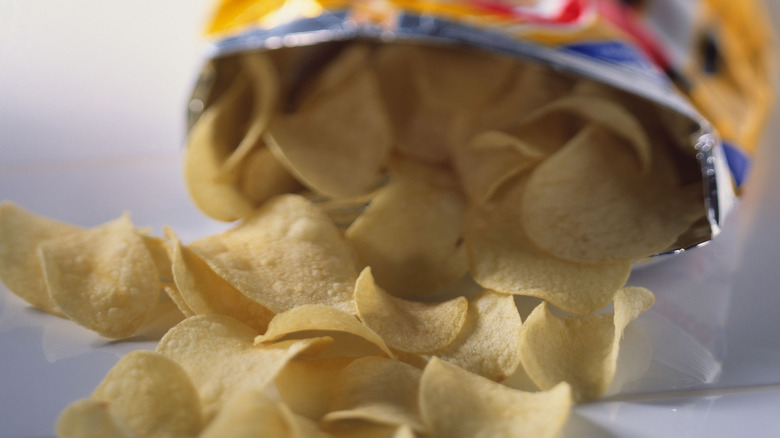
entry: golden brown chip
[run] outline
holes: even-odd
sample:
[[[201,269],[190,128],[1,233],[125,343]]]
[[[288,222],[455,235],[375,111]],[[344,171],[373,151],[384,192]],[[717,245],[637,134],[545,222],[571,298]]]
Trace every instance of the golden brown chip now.
[[[168,228],[165,233],[172,243],[173,274],[179,295],[186,305],[186,309],[190,309],[195,314],[206,314],[215,313],[230,316],[248,325],[260,333],[264,332],[274,314],[264,306],[251,300],[213,271],[204,260],[180,242],[172,230]]]
[[[323,424],[331,426],[340,422],[359,420],[372,423],[401,426],[406,425],[416,431],[423,432],[425,429],[419,416],[418,395],[421,370],[398,360],[375,356],[369,356],[354,360],[342,370],[335,386],[335,394],[330,413],[324,416]]]
[[[137,350],[127,354],[112,368],[94,391],[91,398],[108,403],[110,411],[119,418],[139,437],[181,438],[197,436],[204,424],[201,414],[201,406],[195,387],[184,369],[172,360],[152,351]]]
[[[276,376],[288,361],[312,348],[321,349],[333,340],[325,338],[316,338],[255,345],[253,341],[258,334],[255,330],[235,319],[224,315],[211,314],[190,317],[173,328],[162,338],[157,347],[157,352],[179,363],[190,376],[197,389],[203,408],[204,417],[208,422],[229,399],[239,391],[254,388],[262,391]]]
[[[55,429],[57,436],[61,438],[103,438],[107,437],[126,438],[132,438],[136,436],[121,419],[110,410],[110,403],[90,398],[73,401],[61,412],[56,422]]]
[[[370,266],[378,284],[394,296],[413,298],[434,294],[439,288],[454,283],[467,272],[468,267],[465,249],[463,245],[463,224],[466,207],[466,201],[451,173],[443,169],[409,162],[397,165],[397,170],[388,185],[379,190],[364,213],[348,228],[346,235],[360,265]]]
[[[468,311],[463,328],[454,342],[444,349],[432,353],[436,356],[469,371],[495,381],[502,381],[514,372],[520,362],[520,334],[522,327],[522,322],[512,296],[486,290],[468,299]]]
[[[565,311],[577,314],[590,314],[609,304],[617,290],[625,284],[632,267],[632,262],[596,264],[577,263],[555,257],[531,244],[522,227],[520,210],[525,181],[524,176],[512,181],[501,195],[496,197],[493,201],[473,208],[468,218],[466,240],[472,277],[483,287],[501,293],[533,296],[544,299]]]
[[[277,114],[270,123],[265,141],[277,157],[297,179],[316,192],[333,197],[349,197],[367,193],[377,185],[382,175],[393,140],[391,126],[379,99],[376,79],[369,69],[361,69],[329,92],[318,95],[316,100],[292,114]],[[347,127],[333,120],[349,120],[351,126]]]
[[[330,337],[332,332],[340,332],[357,337],[369,342],[392,358],[396,357],[381,337],[375,332],[363,324],[352,315],[331,307],[322,305],[303,305],[276,315],[269,325],[268,330],[262,335],[258,336],[255,340],[255,344],[264,344],[284,338],[291,334],[317,332],[325,333]]]
[[[564,382],[547,391],[532,393],[516,390],[471,373],[434,357],[423,372],[420,384],[420,407],[423,419],[433,436],[453,438],[464,437],[526,437],[535,438],[556,436],[567,420],[571,407],[570,387]]]
[[[46,312],[57,315],[62,315],[62,313],[50,296],[45,280],[38,252],[38,246],[46,240],[82,231],[82,228],[51,219],[31,212],[11,202],[5,201],[0,204],[0,279],[7,286],[9,290],[35,307]]]
[[[466,319],[468,304],[465,297],[457,297],[443,302],[417,302],[394,297],[381,290],[375,283],[369,267],[361,272],[355,287],[355,301],[358,315],[362,322],[378,334],[391,348],[408,353],[422,353],[444,348],[451,344],[460,332]]]
[[[522,201],[520,219],[527,236],[538,247],[566,260],[589,263],[633,262],[664,250],[690,225],[690,218],[674,208],[679,202],[674,189],[658,181],[640,168],[633,150],[605,130],[590,124],[563,148],[540,164],[532,173],[527,183]]]
[[[159,277],[154,261],[141,236],[127,214],[117,219],[93,228],[46,241],[39,248],[47,285],[52,299],[67,317],[78,324],[109,338],[122,338],[131,336],[148,321],[158,302],[161,292]]]
[[[357,273],[351,252],[340,232],[323,212],[298,195],[283,195],[270,200],[237,227],[222,233],[202,238],[187,246],[205,261],[213,271],[250,299],[262,305],[275,313],[280,313],[302,304],[320,304],[329,305],[348,312],[352,312],[352,296]]]
[[[560,317],[551,313],[546,303],[540,304],[527,319],[521,338],[522,346],[522,360],[525,370],[536,385],[543,389],[549,389],[561,382],[567,382],[572,388],[572,393],[575,401],[586,401],[600,397],[608,388],[615,374],[620,339],[626,326],[637,317],[652,306],[654,300],[653,295],[649,290],[639,287],[627,287],[620,290],[615,296],[614,313],[572,317]]]
[[[240,175],[238,183],[241,191],[244,195],[258,205],[274,196],[298,191],[302,186],[285,168],[267,147],[260,147],[249,152],[244,161],[240,170]]]

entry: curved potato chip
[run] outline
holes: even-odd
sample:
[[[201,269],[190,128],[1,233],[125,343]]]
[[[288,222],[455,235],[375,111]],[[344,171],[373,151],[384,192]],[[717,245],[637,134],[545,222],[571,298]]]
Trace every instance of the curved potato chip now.
[[[528,317],[521,337],[522,347],[522,362],[525,370],[536,385],[543,389],[548,389],[563,381],[571,385],[574,400],[578,402],[590,400],[600,397],[608,388],[615,374],[620,339],[626,326],[637,317],[652,306],[654,299],[650,291],[640,287],[628,287],[620,290],[615,297],[615,308],[613,314],[598,314],[574,317],[558,317],[549,312],[546,302],[541,304]]]
[[[182,244],[171,228],[166,228],[166,235],[172,242],[173,275],[180,295],[190,310],[195,314],[203,314],[216,313],[230,316],[246,324],[261,333],[265,331],[269,322],[274,315],[271,311],[260,304],[251,300],[215,273],[203,259]]]
[[[400,167],[388,185],[379,190],[367,208],[347,230],[346,235],[360,266],[370,266],[378,284],[394,296],[413,298],[434,294],[438,289],[455,282],[466,274],[468,267],[465,249],[462,245],[463,228],[466,206],[466,201],[452,175],[446,170],[407,161]]]
[[[275,313],[280,313],[302,304],[320,304],[329,305],[348,312],[352,311],[352,296],[357,275],[351,252],[340,232],[323,212],[302,197],[290,194],[277,197],[268,201],[237,227],[222,233],[206,237],[191,243],[188,247],[203,259],[213,271],[250,299],[262,305]]]
[[[250,112],[251,102],[248,79],[245,75],[238,75],[227,90],[213,105],[206,109],[190,130],[184,152],[183,174],[189,194],[197,207],[207,215],[217,220],[232,221],[249,215],[255,207],[254,203],[243,194],[234,180],[222,177],[222,165],[241,141],[247,116]]]
[[[204,424],[201,415],[201,406],[193,383],[183,368],[172,360],[158,353],[145,350],[137,350],[127,354],[110,370],[94,391],[91,398],[109,403],[109,410],[122,420],[138,437],[183,438],[190,438],[198,435]]]
[[[465,50],[461,47],[438,45],[436,46],[420,46],[421,54],[420,73],[418,77],[419,91],[425,100],[437,106],[453,111],[464,111],[475,112],[499,98],[500,93],[514,76],[516,63],[510,58],[475,50]]]
[[[279,85],[278,74],[274,65],[267,53],[256,52],[243,54],[240,59],[243,70],[249,77],[252,91],[252,108],[249,125],[243,137],[234,149],[221,165],[217,179],[227,181],[235,181],[238,176],[240,165],[246,158],[262,141],[262,136],[266,129],[276,107],[279,96]]]
[[[275,386],[281,397],[295,413],[305,416],[318,422],[330,409],[330,405],[338,383],[337,378],[340,372],[355,359],[348,357],[329,357],[304,360],[295,360],[288,363],[275,378]]]
[[[434,357],[424,369],[420,384],[420,407],[422,416],[433,436],[453,438],[496,437],[528,438],[555,437],[566,422],[571,409],[570,388],[566,383],[562,383],[548,391],[532,393],[513,389],[464,370]]]
[[[368,356],[355,360],[344,368],[339,376],[331,412],[323,417],[322,424],[331,426],[343,421],[360,420],[373,423],[401,426],[406,425],[416,431],[423,432],[425,428],[419,416],[418,395],[421,370],[398,360],[375,356]]]
[[[238,393],[227,401],[216,416],[203,431],[199,438],[254,438],[259,437],[292,438],[297,436],[295,426],[291,421],[291,414],[283,403],[273,401],[262,391],[255,389],[247,389]]]
[[[642,174],[631,150],[613,136],[595,125],[589,125],[563,148],[535,168],[528,180],[521,206],[521,223],[529,239],[538,247],[564,259],[588,263],[633,262],[664,250],[690,225],[689,217],[675,209],[675,189],[648,175]]]
[[[468,303],[465,297],[458,297],[445,301],[432,303],[410,301],[394,297],[381,290],[375,283],[370,268],[365,268],[358,278],[355,288],[355,301],[358,315],[365,325],[377,333],[390,347],[404,352],[415,353],[429,352],[444,348],[453,342],[460,332],[466,319]]]
[[[558,113],[567,113],[578,116],[584,124],[595,124],[626,141],[625,145],[632,149],[642,173],[646,173],[652,168],[653,154],[653,147],[649,139],[642,122],[631,114],[627,108],[616,102],[602,97],[573,94],[562,97],[535,111],[522,120],[521,124],[531,128],[545,118]]]
[[[315,331],[332,332],[342,332],[359,337],[377,346],[391,358],[395,358],[394,354],[389,348],[383,339],[375,332],[363,324],[352,315],[329,306],[319,305],[303,305],[276,315],[271,321],[265,334],[259,336],[254,340],[257,345],[281,339],[288,335],[301,332]]]
[[[472,137],[469,141],[458,147],[453,147],[453,161],[462,185],[470,201],[477,204],[487,201],[496,193],[501,186],[513,178],[537,163],[546,156],[545,152],[508,133],[493,130],[479,133]]]
[[[350,197],[366,193],[376,186],[380,179],[393,141],[392,128],[379,99],[377,82],[371,70],[364,69],[357,72],[328,93],[319,95],[318,99],[293,114],[277,114],[270,123],[265,141],[277,157],[297,179],[316,192],[333,197]],[[353,128],[348,129],[333,120],[348,120]]]
[[[261,147],[250,151],[243,162],[238,182],[241,192],[248,198],[258,205],[274,196],[298,191],[303,187],[285,168],[267,147]]]
[[[99,226],[46,241],[39,248],[44,273],[51,297],[64,314],[76,323],[109,338],[122,338],[131,336],[146,323],[157,304],[161,293],[159,277],[154,261],[141,236],[127,214],[119,218]]]
[[[9,201],[0,202],[0,278],[10,291],[35,307],[48,313],[62,317],[62,313],[49,294],[38,252],[38,246],[49,239],[82,231],[83,228],[58,221],[31,212]]]
[[[230,397],[242,390],[253,388],[262,390],[271,382],[288,361],[312,348],[318,349],[332,341],[327,338],[316,338],[255,345],[253,341],[258,333],[252,328],[229,316],[213,314],[190,317],[171,329],[160,341],[157,347],[157,352],[176,361],[187,371],[196,387],[203,407],[203,414],[208,423]]]
[[[513,373],[520,363],[520,334],[522,327],[522,322],[512,296],[486,290],[468,299],[468,311],[463,329],[453,343],[443,349],[431,354],[471,372],[495,381],[502,381]]]
[[[57,436],[61,438],[103,438],[107,437],[124,438],[132,438],[137,437],[121,419],[111,412],[109,402],[89,398],[75,401],[69,404],[60,414],[56,422],[55,429]]]
[[[500,293],[533,296],[547,300],[565,311],[577,314],[590,314],[609,304],[617,290],[624,285],[629,276],[632,266],[631,262],[596,264],[577,263],[555,257],[535,247],[524,233],[520,221],[520,199],[524,192],[525,177],[521,176],[491,202],[472,208],[467,223],[466,243],[472,275],[475,281],[483,287]]]

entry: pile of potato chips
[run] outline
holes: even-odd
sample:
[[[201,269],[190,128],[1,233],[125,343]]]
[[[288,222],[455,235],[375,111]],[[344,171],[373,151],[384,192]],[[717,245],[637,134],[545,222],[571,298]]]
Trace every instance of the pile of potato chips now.
[[[0,277],[9,289],[43,311],[63,316],[107,338],[129,338],[168,310],[182,314],[153,351],[137,351],[122,358],[88,399],[76,401],[63,412],[56,427],[59,436],[202,437],[402,437],[555,436],[565,424],[572,404],[601,397],[614,377],[620,340],[626,326],[654,303],[650,290],[624,286],[634,263],[666,249],[703,214],[700,181],[687,179],[659,119],[640,102],[629,102],[605,88],[500,57],[449,48],[353,43],[239,55],[221,61],[232,75],[215,79],[213,98],[191,130],[185,161],[186,180],[196,205],[213,218],[238,221],[230,230],[185,244],[170,227],[159,237],[133,225],[128,215],[87,230],[40,216],[9,202],[0,204]]]

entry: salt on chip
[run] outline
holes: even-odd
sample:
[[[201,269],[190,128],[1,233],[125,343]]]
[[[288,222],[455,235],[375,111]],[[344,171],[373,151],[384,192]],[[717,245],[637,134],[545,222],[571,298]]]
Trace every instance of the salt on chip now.
[[[55,431],[58,437],[63,438],[103,438],[107,437],[124,438],[132,438],[136,437],[133,431],[118,417],[110,410],[110,403],[90,398],[73,401],[60,413],[55,425]]]
[[[0,280],[15,294],[37,308],[51,314],[62,315],[62,313],[49,294],[37,249],[39,245],[49,239],[79,232],[84,228],[58,221],[31,212],[9,201],[5,201],[0,204]]]
[[[374,282],[370,268],[365,268],[358,278],[355,288],[355,301],[358,315],[362,322],[378,334],[391,348],[410,353],[422,353],[444,348],[451,344],[460,332],[466,319],[468,303],[465,297],[456,297],[446,301],[434,302],[426,302],[412,301],[394,297],[386,293]]]
[[[195,387],[184,369],[172,360],[152,351],[136,350],[125,355],[107,374],[94,391],[91,398],[108,403],[110,411],[118,417],[139,437],[160,438],[190,437],[197,436],[204,424],[201,414],[201,407]]]
[[[235,228],[193,242],[187,246],[205,261],[213,271],[250,299],[264,306],[274,313],[280,313],[302,304],[320,304],[329,305],[348,312],[352,311],[352,294],[357,273],[351,252],[340,232],[326,215],[310,202],[298,195],[289,194],[276,197],[267,202]]]
[[[520,223],[520,209],[526,176],[517,178],[498,196],[492,201],[472,208],[467,223],[466,245],[468,250],[471,273],[475,281],[483,287],[500,293],[533,296],[546,300],[565,311],[577,314],[588,314],[598,311],[610,303],[616,291],[624,285],[632,269],[632,262],[594,264],[576,263],[559,258],[537,248],[530,242]]]
[[[608,313],[583,316],[557,316],[551,313],[546,303],[540,304],[528,317],[521,337],[522,347],[522,362],[525,370],[536,385],[543,389],[548,389],[562,382],[567,382],[571,387],[575,401],[586,401],[600,397],[608,388],[615,374],[620,339],[626,326],[642,313],[651,307],[654,301],[653,295],[649,290],[639,287],[627,287],[620,290],[615,296],[614,313]]]
[[[274,314],[264,306],[251,300],[213,271],[203,259],[181,243],[171,228],[166,228],[166,234],[172,243],[173,274],[179,294],[186,305],[194,314],[203,314],[216,313],[230,316],[241,321],[259,332],[264,332]]]
[[[108,338],[124,338],[132,335],[147,322],[160,297],[161,289],[156,265],[142,238],[127,214],[117,219],[81,232],[46,241],[39,248],[46,280],[51,297],[64,314],[73,321]]]
[[[204,417],[208,423],[231,397],[241,390],[253,388],[263,390],[277,375],[287,362],[310,349],[321,349],[323,344],[329,344],[332,340],[325,338],[316,338],[255,345],[253,341],[257,335],[257,331],[237,320],[226,315],[210,314],[190,317],[173,328],[162,338],[157,347],[157,352],[179,363],[191,377],[197,389],[203,408]]]
[[[268,146],[293,175],[312,190],[331,197],[348,197],[367,193],[377,185],[384,171],[385,164],[393,142],[392,128],[380,101],[377,81],[372,72],[366,68],[355,73],[329,92],[316,96],[316,101],[301,107],[299,111],[291,114],[278,114],[271,120],[265,140]],[[349,120],[349,124],[334,123],[334,120]]]
[[[256,344],[264,344],[278,340],[290,335],[303,332],[340,332],[360,338],[372,344],[392,358],[396,357],[383,339],[375,332],[363,324],[350,314],[328,306],[320,305],[302,305],[275,316],[270,323],[267,331],[255,339]]]
[[[281,397],[291,408],[295,412],[313,420],[318,421],[329,411],[331,402],[336,390],[338,376],[345,367],[355,359],[350,357],[325,357],[291,361],[280,371],[275,380],[275,386]]]
[[[424,432],[425,428],[419,416],[418,395],[421,370],[401,361],[377,356],[368,356],[355,360],[344,368],[339,376],[331,412],[324,416],[321,423],[328,427],[343,421],[354,421],[359,420],[372,423],[401,426],[406,425],[417,432]]]
[[[224,178],[223,173],[223,164],[241,141],[251,104],[248,78],[244,75],[238,75],[231,84],[227,91],[205,110],[189,132],[184,157],[183,172],[189,194],[196,206],[207,215],[215,219],[225,221],[233,221],[246,216],[252,212],[255,207],[254,203],[244,195],[235,180]]]
[[[530,241],[538,247],[566,260],[588,263],[608,263],[634,261],[650,256],[669,247],[690,224],[688,214],[681,214],[677,207],[683,203],[678,199],[692,199],[687,193],[668,186],[642,171],[633,151],[618,138],[597,125],[588,125],[563,148],[535,168],[528,180],[522,200],[520,221]]]
[[[396,166],[394,175],[388,184],[378,191],[366,210],[347,230],[346,235],[358,262],[363,267],[370,266],[378,284],[392,295],[407,298],[420,297],[433,294],[441,287],[454,283],[466,274],[468,266],[463,239],[463,225],[466,208],[466,201],[453,175],[448,170],[411,162],[403,162]]]
[[[515,304],[513,296],[497,293],[487,289],[468,299],[468,311],[463,328],[454,342],[445,348],[431,353],[441,359],[474,373],[495,381],[502,381],[512,374],[520,363],[520,335],[522,328],[522,321]]]
[[[564,382],[547,391],[532,393],[512,389],[462,369],[437,358],[433,358],[424,369],[420,384],[420,407],[423,418],[432,436],[453,438],[506,437],[519,438],[523,437],[536,438],[556,436],[566,422],[571,409],[570,387]]]

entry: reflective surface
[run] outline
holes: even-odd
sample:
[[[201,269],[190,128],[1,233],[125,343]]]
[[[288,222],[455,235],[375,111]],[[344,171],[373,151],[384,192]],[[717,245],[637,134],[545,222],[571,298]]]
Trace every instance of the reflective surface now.
[[[180,176],[180,153],[185,127],[186,104],[198,65],[197,38],[210,2],[206,0],[111,2],[111,6],[85,0],[66,2],[0,0],[0,167],[0,200],[10,200],[36,212],[84,226],[98,225],[129,210],[136,225],[151,226],[158,235],[164,225],[171,225],[185,242],[227,227],[205,218],[189,202]],[[780,117],[775,117],[741,200],[721,235],[711,244],[671,259],[637,268],[629,282],[651,288],[657,295],[657,305],[626,331],[616,384],[606,399],[577,407],[564,436],[701,437],[730,437],[742,432],[764,437],[780,425],[780,417],[774,414],[780,401],[780,275],[780,171],[780,145],[772,143],[780,134]],[[88,395],[120,356],[135,348],[154,348],[155,330],[123,342],[109,342],[62,319],[36,312],[0,285],[0,437],[50,437],[56,416],[68,402]],[[776,16],[780,10],[780,3],[770,2]]]

